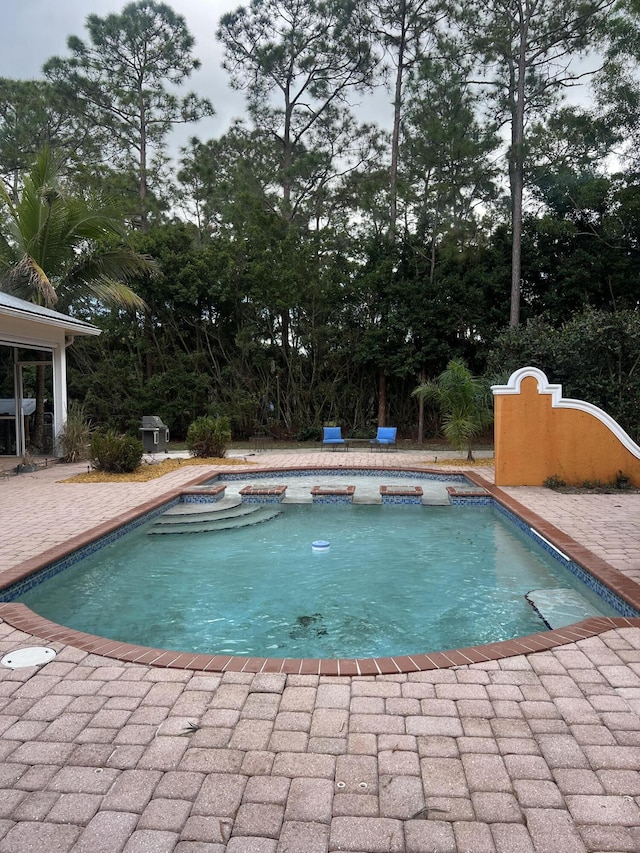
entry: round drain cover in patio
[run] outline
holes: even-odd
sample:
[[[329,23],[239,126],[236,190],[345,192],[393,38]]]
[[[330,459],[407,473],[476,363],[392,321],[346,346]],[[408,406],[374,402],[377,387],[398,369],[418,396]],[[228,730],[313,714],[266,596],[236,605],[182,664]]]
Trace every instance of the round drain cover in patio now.
[[[47,647],[28,647],[11,652],[4,656],[0,661],[1,664],[12,669],[42,665],[50,661],[56,656],[56,652],[52,649]]]

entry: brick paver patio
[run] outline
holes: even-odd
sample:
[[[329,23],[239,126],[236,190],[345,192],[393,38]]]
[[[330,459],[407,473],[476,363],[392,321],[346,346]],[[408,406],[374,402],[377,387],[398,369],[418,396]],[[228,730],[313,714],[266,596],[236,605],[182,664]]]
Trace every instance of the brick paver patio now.
[[[621,628],[543,652],[432,671],[370,677],[194,672],[124,663],[56,643],[57,658],[40,669],[0,670],[0,853],[325,853],[338,850],[359,853],[629,853],[640,851],[640,627]],[[5,571],[187,482],[202,472],[188,467],[146,484],[76,485],[56,482],[75,468],[64,466],[0,482],[0,570]],[[562,496],[540,489],[508,489],[508,493],[636,581],[640,573],[640,495]],[[370,454],[356,454],[260,455],[259,461],[269,466],[371,464]],[[0,654],[40,641],[0,622]],[[426,453],[376,454],[375,464],[391,468],[428,462]]]

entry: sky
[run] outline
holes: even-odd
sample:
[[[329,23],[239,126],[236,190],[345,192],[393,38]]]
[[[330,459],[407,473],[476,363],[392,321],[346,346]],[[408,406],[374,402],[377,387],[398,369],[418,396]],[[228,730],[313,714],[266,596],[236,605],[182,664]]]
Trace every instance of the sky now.
[[[85,23],[88,14],[104,17],[113,12],[120,12],[129,0],[4,0],[11,9],[4,8],[1,28],[0,77],[19,79],[42,79],[42,65],[53,56],[68,56],[67,39],[71,34],[88,41]],[[228,127],[232,119],[244,113],[244,94],[231,89],[228,84],[228,74],[222,69],[223,49],[215,37],[220,16],[243,5],[242,0],[165,0],[172,9],[186,19],[187,26],[196,41],[193,53],[201,62],[201,68],[190,77],[183,88],[185,92],[193,89],[199,96],[210,98],[215,108],[216,115],[197,124],[176,130],[172,143],[177,147],[193,135],[206,139],[220,136]]]

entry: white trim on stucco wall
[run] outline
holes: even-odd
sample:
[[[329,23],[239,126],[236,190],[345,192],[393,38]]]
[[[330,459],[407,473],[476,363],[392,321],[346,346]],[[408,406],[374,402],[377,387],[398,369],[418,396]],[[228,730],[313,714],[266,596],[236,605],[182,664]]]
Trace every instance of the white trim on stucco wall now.
[[[640,448],[619,424],[603,410],[593,404],[584,401],[562,397],[562,384],[550,384],[546,374],[538,368],[529,366],[518,369],[512,373],[506,385],[495,385],[490,387],[494,395],[515,395],[520,393],[521,385],[524,378],[531,377],[536,379],[538,386],[538,394],[550,394],[552,408],[565,409],[571,409],[584,412],[596,418],[614,434],[627,450],[640,460]]]

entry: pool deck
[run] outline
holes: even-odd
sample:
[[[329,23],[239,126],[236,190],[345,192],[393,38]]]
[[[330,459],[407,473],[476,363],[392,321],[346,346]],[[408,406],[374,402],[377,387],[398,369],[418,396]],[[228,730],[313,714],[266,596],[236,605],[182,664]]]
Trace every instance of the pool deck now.
[[[58,656],[42,668],[0,669],[0,853],[286,853],[606,853],[640,852],[640,620],[620,620],[546,649],[467,664],[457,658],[441,666],[383,675],[326,675],[234,668],[216,672],[126,662],[26,632],[0,620],[0,655],[29,645],[51,645]],[[52,468],[0,480],[0,579],[55,557],[70,540],[79,545],[97,527],[104,527],[216,470],[185,467],[162,478],[139,484],[66,484],[58,481],[84,469],[82,464]],[[633,596],[640,579],[640,495],[562,495],[540,488],[512,488],[495,491],[504,502],[514,501],[577,552],[585,555]],[[247,467],[428,467],[434,455],[423,452],[374,453],[261,453],[247,458]],[[491,488],[492,468],[473,468]]]

